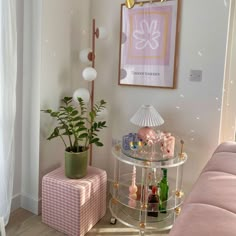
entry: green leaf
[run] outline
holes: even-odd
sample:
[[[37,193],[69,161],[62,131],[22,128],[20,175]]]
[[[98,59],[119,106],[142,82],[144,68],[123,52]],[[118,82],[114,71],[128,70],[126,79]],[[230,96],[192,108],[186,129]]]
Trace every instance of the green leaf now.
[[[58,129],[62,130],[63,129],[68,129],[68,126],[63,124],[64,125],[58,126]]]
[[[46,109],[48,110],[41,110],[42,112],[47,113],[51,113],[53,111],[50,109]]]
[[[93,128],[96,130],[99,124],[95,122],[94,121]]]
[[[78,128],[76,131],[78,132],[87,131],[87,128],[85,127],[80,127],[82,128]]]
[[[84,119],[79,116],[76,117],[75,117],[71,120],[74,121],[78,121]]]
[[[50,140],[59,136],[59,129],[57,128],[55,128],[51,135],[46,139]]]
[[[59,112],[59,117],[64,116],[68,115],[67,114],[66,112],[62,111]]]
[[[95,142],[95,145],[99,147],[103,146],[104,145],[100,142]]]
[[[66,130],[63,134],[62,132],[62,135],[69,135],[67,136],[74,134],[70,131]]]
[[[73,112],[72,110],[71,116],[76,116],[78,113],[77,109],[76,111],[75,109]]]
[[[91,140],[91,143],[95,143],[99,141],[99,138],[95,138]]]
[[[52,112],[51,115],[53,117],[57,117],[59,113],[60,112]]]
[[[72,97],[64,97],[62,100],[63,102],[67,104],[71,102],[72,101]]]
[[[79,139],[88,137],[88,134],[86,133],[82,133],[84,134],[79,135]]]
[[[67,107],[66,106],[66,110],[69,114],[70,113],[73,111],[73,107],[71,106]]]
[[[103,100],[101,100],[100,103],[101,105],[105,105],[107,103]]]
[[[78,122],[75,124],[76,128],[77,126],[80,127],[85,125],[85,122],[81,121],[79,122]]]
[[[59,134],[59,129],[56,127],[54,130],[54,134],[58,136]]]

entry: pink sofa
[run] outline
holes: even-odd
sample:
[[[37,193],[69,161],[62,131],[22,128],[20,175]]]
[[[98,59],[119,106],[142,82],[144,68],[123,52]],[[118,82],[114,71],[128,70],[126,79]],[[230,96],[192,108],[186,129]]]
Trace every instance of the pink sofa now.
[[[181,213],[177,219],[169,235],[172,236],[236,236],[236,142],[226,142],[218,146],[211,159],[210,159],[200,175],[191,192],[184,203]]]

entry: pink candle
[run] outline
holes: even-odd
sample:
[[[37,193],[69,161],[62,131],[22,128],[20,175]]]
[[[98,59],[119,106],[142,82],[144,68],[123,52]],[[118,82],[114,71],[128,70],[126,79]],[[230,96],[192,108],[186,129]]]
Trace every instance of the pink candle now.
[[[137,167],[133,166],[132,180],[132,184],[129,186],[129,190],[130,194],[136,194],[136,193],[138,189],[136,185],[136,168]]]

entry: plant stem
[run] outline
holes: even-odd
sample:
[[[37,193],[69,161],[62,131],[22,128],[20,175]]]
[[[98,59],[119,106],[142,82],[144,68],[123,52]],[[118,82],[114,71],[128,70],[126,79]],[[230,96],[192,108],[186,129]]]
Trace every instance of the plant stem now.
[[[84,148],[85,146],[85,149],[88,145],[89,138],[90,134],[90,130],[88,129],[87,131],[88,135],[85,140]]]
[[[71,138],[69,134],[69,129],[67,128],[68,129],[65,128],[68,133],[68,136],[70,144],[70,148],[72,149],[72,147],[73,147]],[[66,123],[58,116],[58,118],[65,126],[66,127],[67,127]]]
[[[66,149],[67,149],[67,146],[62,136],[60,135],[59,135],[64,144]]]

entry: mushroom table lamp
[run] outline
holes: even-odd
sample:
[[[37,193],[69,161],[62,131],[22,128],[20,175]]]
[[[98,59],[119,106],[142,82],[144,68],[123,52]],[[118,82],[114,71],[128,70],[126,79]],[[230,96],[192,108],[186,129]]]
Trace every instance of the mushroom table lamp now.
[[[148,143],[152,142],[158,138],[158,134],[150,127],[156,127],[162,125],[164,122],[163,118],[161,116],[152,105],[142,105],[135,114],[131,117],[130,122],[138,126],[143,127],[138,130],[138,136],[140,140],[146,143]]]

